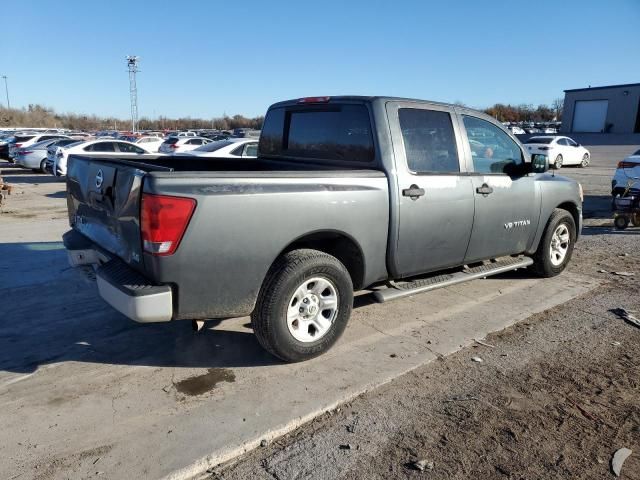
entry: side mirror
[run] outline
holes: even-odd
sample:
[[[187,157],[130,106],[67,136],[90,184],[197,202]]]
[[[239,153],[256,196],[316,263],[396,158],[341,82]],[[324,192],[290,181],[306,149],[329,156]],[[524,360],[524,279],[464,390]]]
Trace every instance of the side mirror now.
[[[549,159],[547,155],[541,154],[532,154],[531,159],[531,171],[534,173],[546,173],[549,169]]]

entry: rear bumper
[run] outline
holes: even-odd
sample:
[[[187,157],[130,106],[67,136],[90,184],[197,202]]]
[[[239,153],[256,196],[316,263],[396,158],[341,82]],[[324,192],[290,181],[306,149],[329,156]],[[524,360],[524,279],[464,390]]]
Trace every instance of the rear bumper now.
[[[74,230],[70,230],[63,235],[63,242],[67,250],[69,262],[72,267],[90,266],[94,268],[99,293],[104,300],[115,309],[132,320],[143,323],[150,323],[170,321],[173,317],[173,293],[171,287],[167,285],[155,285],[138,272],[132,269],[122,261],[106,252],[94,244],[85,236]]]

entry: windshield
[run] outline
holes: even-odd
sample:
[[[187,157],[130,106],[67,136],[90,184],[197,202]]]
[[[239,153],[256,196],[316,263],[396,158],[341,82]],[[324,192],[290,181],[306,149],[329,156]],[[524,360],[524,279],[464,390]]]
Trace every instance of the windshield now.
[[[525,142],[525,144],[549,144],[553,141],[553,137],[532,137]]]
[[[222,140],[223,141],[215,141],[205,145],[203,145],[195,149],[195,151],[204,152],[213,152],[232,144],[238,142],[234,142]]]

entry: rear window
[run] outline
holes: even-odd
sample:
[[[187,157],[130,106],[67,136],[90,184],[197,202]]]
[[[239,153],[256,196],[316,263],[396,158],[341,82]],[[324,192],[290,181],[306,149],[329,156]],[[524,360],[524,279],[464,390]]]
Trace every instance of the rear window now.
[[[194,151],[205,152],[213,152],[232,144],[234,142],[222,140],[223,141],[214,141],[205,145],[203,145],[195,149]]]
[[[15,136],[14,139],[15,139],[15,143],[25,142],[30,140],[34,138],[36,136],[34,135],[22,135],[18,136]]]
[[[550,144],[553,140],[553,138],[549,137],[533,137],[524,142],[527,144]]]
[[[172,145],[176,143],[180,140],[178,137],[170,137],[164,141],[165,144]]]
[[[259,148],[260,155],[271,155],[289,157],[358,162],[372,162],[375,154],[369,114],[365,105],[345,105],[310,106],[273,108],[267,114],[260,139]]]

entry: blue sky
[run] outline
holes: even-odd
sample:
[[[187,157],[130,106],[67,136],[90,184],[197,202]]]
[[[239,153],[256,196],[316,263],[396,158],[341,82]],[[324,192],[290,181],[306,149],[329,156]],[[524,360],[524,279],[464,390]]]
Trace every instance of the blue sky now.
[[[563,89],[640,81],[639,45],[640,0],[493,1],[489,0],[397,1],[226,1],[33,1],[23,0],[4,6],[0,31],[0,73],[8,76],[12,107],[38,102],[60,111],[129,117],[129,94],[125,55],[134,54],[142,57],[138,80],[140,117],[183,116],[210,118],[228,114],[260,115],[275,101],[303,96],[349,94],[405,96],[449,102],[461,101],[477,108],[496,103],[548,103],[563,94]]]

